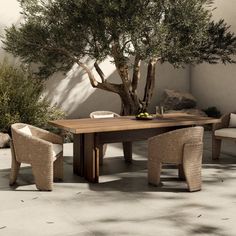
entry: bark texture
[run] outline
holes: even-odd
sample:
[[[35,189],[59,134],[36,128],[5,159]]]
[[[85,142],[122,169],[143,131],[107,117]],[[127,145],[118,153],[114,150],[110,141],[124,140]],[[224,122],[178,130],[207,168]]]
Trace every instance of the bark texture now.
[[[96,71],[100,78],[100,80],[98,81],[92,71],[85,64],[80,61],[75,59],[76,63],[85,70],[91,83],[92,87],[115,93],[119,95],[122,104],[120,114],[123,115],[134,115],[140,112],[145,112],[150,104],[154,89],[155,85],[155,81],[156,65],[159,60],[155,58],[151,58],[148,63],[147,70],[146,78],[146,82],[144,90],[144,95],[142,99],[139,96],[137,92],[139,83],[141,79],[140,71],[141,69],[141,59],[139,55],[136,55],[131,69],[132,73],[132,78],[130,75],[130,67],[127,62],[127,58],[123,55],[122,50],[119,45],[119,43],[114,43],[112,51],[115,65],[121,81],[121,83],[117,84],[111,83],[107,81],[103,72],[99,66],[98,62],[94,62],[94,67]]]

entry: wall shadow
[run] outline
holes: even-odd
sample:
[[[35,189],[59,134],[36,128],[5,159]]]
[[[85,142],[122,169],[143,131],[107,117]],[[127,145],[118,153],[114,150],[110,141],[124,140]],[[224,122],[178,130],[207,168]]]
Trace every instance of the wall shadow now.
[[[98,89],[92,88],[86,74],[78,68],[74,67],[66,76],[60,73],[56,74],[46,82],[46,88],[45,95],[53,105],[54,103],[65,111],[69,118],[77,118],[88,117],[90,112],[97,110],[110,110],[119,113],[121,108],[121,104],[119,96],[116,94]],[[149,112],[154,113],[156,105],[164,88],[175,89],[184,91],[188,91],[188,68],[184,70],[178,70],[166,63],[158,66],[158,69],[156,73],[157,81],[149,111]],[[102,69],[107,76],[107,81],[114,83],[121,83],[119,76],[113,64],[108,61],[106,61],[101,64]],[[143,89],[145,86],[145,80],[147,65],[143,63],[141,70],[141,79],[138,89],[138,93],[142,99],[143,93]],[[86,61],[90,68],[93,68],[92,62],[88,58]],[[93,70],[95,75],[97,75],[95,71]]]

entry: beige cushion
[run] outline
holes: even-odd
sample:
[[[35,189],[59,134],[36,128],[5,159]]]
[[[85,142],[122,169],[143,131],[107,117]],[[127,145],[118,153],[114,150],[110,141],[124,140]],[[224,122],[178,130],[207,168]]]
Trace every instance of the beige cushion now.
[[[29,126],[25,126],[25,127],[18,129],[19,131],[30,136],[32,136],[31,130],[30,130]]]
[[[57,156],[61,151],[62,153],[63,148],[62,145],[58,144],[53,144],[53,155],[54,157]]]
[[[230,115],[229,127],[232,128],[232,127],[236,128],[236,114],[232,113]]]
[[[215,130],[215,134],[216,136],[225,137],[232,138],[236,138],[236,128],[225,128],[221,129]]]
[[[114,116],[114,114],[103,114],[105,115],[101,114],[103,115],[93,115],[94,118],[113,118]]]

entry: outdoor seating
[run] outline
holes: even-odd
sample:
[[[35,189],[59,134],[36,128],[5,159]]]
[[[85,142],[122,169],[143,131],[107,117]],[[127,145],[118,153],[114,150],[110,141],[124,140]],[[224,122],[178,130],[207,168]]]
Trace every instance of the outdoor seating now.
[[[109,118],[120,117],[120,115],[114,112],[110,111],[95,111],[91,113],[90,114],[90,118]],[[104,144],[99,147],[99,164],[102,165],[103,163],[103,158],[107,149],[107,145],[105,144]]]
[[[161,172],[162,164],[175,164],[179,166],[179,177],[182,179],[186,179],[189,191],[197,191],[201,189],[201,166],[202,162],[203,142],[203,133],[204,129],[201,127],[192,127],[188,128],[184,128],[172,131],[159,135],[153,137],[148,140],[148,182],[156,186],[160,184],[160,176]]]
[[[224,115],[221,118],[221,122],[213,125],[212,144],[212,159],[219,159],[221,148],[221,144],[223,139],[225,139],[236,140],[236,112],[232,112]]]
[[[128,116],[106,119],[74,119],[50,121],[50,124],[60,129],[70,131],[74,135],[73,144],[73,172],[92,183],[98,183],[100,170],[99,165],[99,147],[106,143],[118,143],[123,142],[124,160],[129,163],[132,161],[132,142],[146,140],[151,137],[155,137],[156,135],[168,132],[181,127],[186,127],[216,123],[221,120],[209,117],[191,116],[178,116],[176,117],[171,114],[164,114],[163,118],[148,120],[138,120],[133,117]],[[188,139],[189,141],[197,139],[192,138],[192,133],[190,133]],[[167,139],[167,145],[163,145],[163,148],[168,149],[170,145],[168,145],[169,141]],[[170,143],[174,146],[176,143]]]
[[[12,136],[11,148],[12,152],[12,162],[10,178],[10,185],[15,184],[21,163],[26,163],[31,165],[37,189],[42,190],[50,191],[53,187],[53,179],[63,180],[63,148],[62,144],[63,142],[62,137],[42,129],[29,125],[21,123],[16,123],[11,126]]]
[[[110,111],[95,111],[91,113],[90,114],[90,118],[107,118],[120,117],[120,115],[114,112]]]

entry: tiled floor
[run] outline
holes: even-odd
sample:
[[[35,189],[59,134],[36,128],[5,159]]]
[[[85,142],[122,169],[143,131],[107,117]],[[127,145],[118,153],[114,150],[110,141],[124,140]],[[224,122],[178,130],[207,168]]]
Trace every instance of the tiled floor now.
[[[53,192],[41,192],[36,190],[31,173],[31,169],[27,166],[21,167],[18,184],[13,190],[8,185],[8,180],[10,164],[10,154],[9,149],[0,149],[0,236],[50,236],[114,236],[118,235],[149,236],[186,236],[193,235],[236,236],[236,146],[234,142],[225,142],[220,161],[211,161],[211,152],[210,135],[206,132],[205,139],[203,173],[203,188],[201,192],[190,193],[186,191],[186,184],[176,178],[177,170],[168,166],[164,169],[162,177],[163,186],[158,188],[147,185],[146,153],[147,149],[145,142],[139,142],[134,144],[134,161],[132,165],[125,164],[122,158],[122,150],[119,144],[109,145],[101,172],[100,184],[91,184],[72,174],[72,144],[65,144],[65,179],[63,183],[55,183]]]

